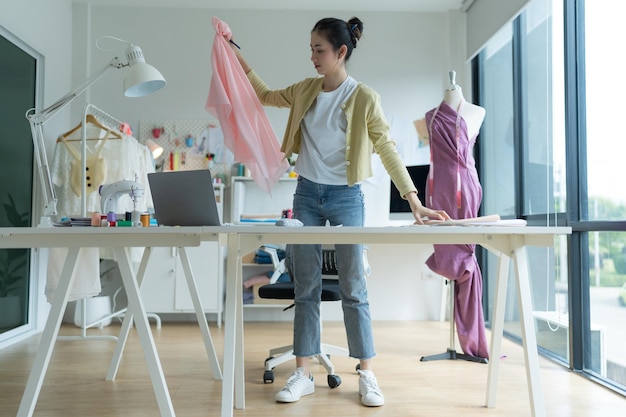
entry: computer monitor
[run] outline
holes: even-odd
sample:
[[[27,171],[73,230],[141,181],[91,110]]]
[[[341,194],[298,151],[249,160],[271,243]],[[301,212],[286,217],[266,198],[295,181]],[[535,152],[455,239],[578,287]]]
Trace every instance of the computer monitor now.
[[[390,191],[389,216],[390,220],[413,220],[413,216],[408,202],[402,198],[394,184],[391,181]],[[410,166],[406,167],[418,192],[418,196],[423,205],[425,205],[425,198],[426,186],[429,170],[429,165],[418,165],[416,166]]]

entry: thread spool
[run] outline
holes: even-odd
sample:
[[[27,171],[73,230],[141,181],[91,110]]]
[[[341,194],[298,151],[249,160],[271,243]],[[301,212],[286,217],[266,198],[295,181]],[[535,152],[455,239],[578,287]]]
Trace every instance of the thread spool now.
[[[91,226],[94,227],[99,227],[100,225],[101,218],[101,214],[97,212],[93,212],[91,216]]]
[[[143,227],[150,227],[150,214],[141,214],[140,217],[140,221]]]

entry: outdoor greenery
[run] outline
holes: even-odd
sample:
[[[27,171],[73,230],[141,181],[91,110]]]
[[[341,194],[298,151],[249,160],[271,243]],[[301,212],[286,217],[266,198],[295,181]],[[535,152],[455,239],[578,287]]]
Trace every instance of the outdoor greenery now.
[[[595,275],[594,261],[596,254],[596,247],[599,248],[598,253],[600,272],[600,286],[609,287],[618,287],[626,283],[626,231],[610,231],[608,232],[593,232],[589,233],[590,259],[590,277]],[[595,207],[595,213],[590,213],[590,220],[613,219],[626,219],[626,205],[617,203],[615,201],[605,198],[594,198],[590,203],[590,207]]]

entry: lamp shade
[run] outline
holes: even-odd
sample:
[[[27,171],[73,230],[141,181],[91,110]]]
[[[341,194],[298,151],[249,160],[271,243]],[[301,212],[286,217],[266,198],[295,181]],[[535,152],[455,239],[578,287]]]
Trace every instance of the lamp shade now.
[[[154,140],[150,139],[145,139],[144,143],[148,148],[150,150],[152,155],[155,160],[160,157],[163,153],[164,151],[163,147],[156,143]]]
[[[124,80],[124,95],[128,97],[142,97],[154,93],[166,85],[166,81],[160,72],[152,66],[146,63],[141,48],[135,45],[132,45],[127,49],[126,54],[128,59],[129,67],[128,71]]]

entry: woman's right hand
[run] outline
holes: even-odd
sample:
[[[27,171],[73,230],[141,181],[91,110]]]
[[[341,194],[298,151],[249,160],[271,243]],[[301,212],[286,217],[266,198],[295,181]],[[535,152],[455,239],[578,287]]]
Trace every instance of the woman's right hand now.
[[[415,224],[424,224],[424,218],[431,220],[436,220],[440,221],[451,220],[450,216],[443,210],[434,210],[423,206],[421,202],[418,197],[416,192],[411,192],[406,195],[406,198],[410,206],[415,220]]]
[[[232,36],[228,37],[227,35],[224,35],[225,40],[228,42],[231,48],[234,52],[242,68],[246,74],[251,70],[251,68],[245,60],[242,55],[240,51],[240,47],[232,40]]]

